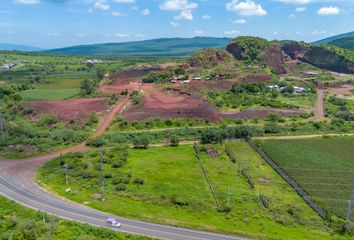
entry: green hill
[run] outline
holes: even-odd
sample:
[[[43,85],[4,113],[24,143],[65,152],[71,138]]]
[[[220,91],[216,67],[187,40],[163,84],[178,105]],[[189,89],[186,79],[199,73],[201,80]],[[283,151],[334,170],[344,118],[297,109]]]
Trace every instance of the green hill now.
[[[16,44],[0,43],[0,50],[4,50],[9,51],[13,50],[16,51],[39,51],[44,50],[36,47],[21,45]]]
[[[347,33],[334,36],[320,40],[319,40],[313,43],[316,44],[327,44],[336,40],[347,38],[349,38],[354,37],[354,31],[352,32]]]
[[[120,43],[115,43],[97,44],[76,46],[50,50],[45,52],[68,54],[97,55],[108,56],[188,56],[201,49],[206,48],[224,48],[230,40],[229,38],[198,37],[192,38],[167,38],[139,41]]]
[[[331,45],[346,49],[354,51],[354,37],[345,37],[347,38],[338,39],[330,42],[327,44]]]

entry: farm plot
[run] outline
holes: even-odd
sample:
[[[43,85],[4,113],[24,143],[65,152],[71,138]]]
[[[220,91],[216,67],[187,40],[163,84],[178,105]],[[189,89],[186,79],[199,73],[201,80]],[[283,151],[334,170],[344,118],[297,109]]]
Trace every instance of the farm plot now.
[[[163,91],[152,85],[145,84],[143,87],[142,103],[137,105],[131,105],[123,115],[126,119],[131,121],[144,120],[154,118],[195,118],[206,119],[210,121],[216,121],[221,120],[221,118],[216,110],[207,102],[196,97],[193,97],[188,94],[181,93],[176,91]]]
[[[351,188],[354,181],[354,148],[354,137],[337,137],[335,138],[321,138],[307,139],[285,140],[268,140],[259,142],[264,151],[300,185],[320,206],[334,214],[341,217],[345,217],[347,212],[348,202],[351,192]]]
[[[233,164],[222,151],[224,146],[212,146],[222,154],[214,158],[208,156],[205,152],[201,154],[209,177],[222,207],[229,206],[230,210],[217,207],[201,169],[192,146],[186,145],[175,147],[152,147],[145,149],[130,149],[121,146],[112,150],[107,150],[104,154],[105,200],[104,205],[97,197],[100,192],[99,179],[99,153],[80,153],[67,155],[47,163],[39,169],[38,179],[42,185],[58,194],[80,203],[84,203],[90,206],[110,213],[154,222],[246,236],[256,239],[333,239],[346,239],[335,234],[331,236],[323,221],[272,171],[247,143],[233,143],[228,146],[239,153],[245,160],[250,162],[250,168],[256,169],[249,174],[255,179],[256,189],[250,189],[244,178],[237,173],[237,165]],[[65,175],[63,169],[63,164],[69,164],[69,178],[71,193],[65,193]],[[270,209],[265,209],[260,202],[259,197],[260,190],[270,198]]]

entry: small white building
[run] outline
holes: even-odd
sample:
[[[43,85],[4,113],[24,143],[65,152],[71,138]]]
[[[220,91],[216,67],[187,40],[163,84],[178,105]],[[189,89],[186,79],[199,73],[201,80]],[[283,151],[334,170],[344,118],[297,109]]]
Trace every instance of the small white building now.
[[[302,93],[305,92],[305,88],[296,86],[293,86],[294,92],[293,91],[294,94],[298,93]]]

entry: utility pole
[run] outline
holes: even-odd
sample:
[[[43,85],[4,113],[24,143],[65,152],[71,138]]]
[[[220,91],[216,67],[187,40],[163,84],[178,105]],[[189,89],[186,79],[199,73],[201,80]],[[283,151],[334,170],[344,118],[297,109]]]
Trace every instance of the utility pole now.
[[[101,200],[104,201],[104,183],[103,168],[103,157],[102,148],[100,148],[100,169],[101,173],[100,173],[101,189]]]
[[[65,170],[66,179],[66,183],[67,189],[69,187],[69,183],[68,172],[68,164],[65,164],[64,166]]]
[[[353,182],[351,194],[349,201],[348,199],[348,204],[347,219],[350,220],[352,219],[353,214],[353,210],[354,194],[354,182]]]

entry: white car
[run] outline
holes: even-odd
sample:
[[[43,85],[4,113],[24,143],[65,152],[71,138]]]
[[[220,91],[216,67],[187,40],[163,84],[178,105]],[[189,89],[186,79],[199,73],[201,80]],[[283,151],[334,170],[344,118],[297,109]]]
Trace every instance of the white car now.
[[[119,228],[121,227],[121,223],[116,220],[118,219],[112,218],[107,218],[107,219],[106,221],[109,226],[113,226],[114,227]]]

